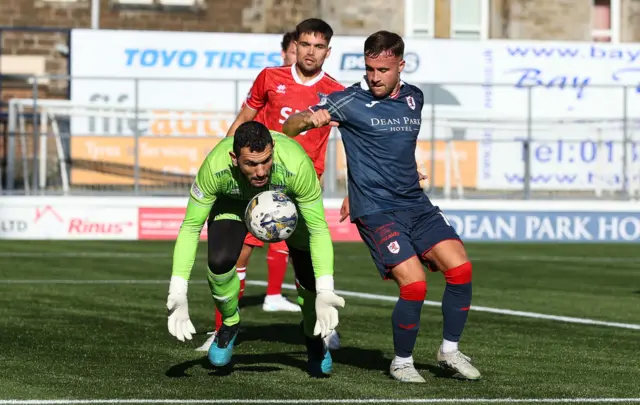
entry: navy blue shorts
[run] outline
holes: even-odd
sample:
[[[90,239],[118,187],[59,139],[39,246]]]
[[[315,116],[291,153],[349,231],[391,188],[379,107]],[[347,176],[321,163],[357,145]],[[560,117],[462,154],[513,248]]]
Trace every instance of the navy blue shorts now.
[[[424,256],[438,243],[447,240],[460,240],[459,236],[438,207],[422,206],[403,210],[376,213],[358,218],[355,222],[361,237],[367,245],[382,278],[388,278],[390,269],[416,255],[425,264]],[[433,271],[438,270],[429,268]]]

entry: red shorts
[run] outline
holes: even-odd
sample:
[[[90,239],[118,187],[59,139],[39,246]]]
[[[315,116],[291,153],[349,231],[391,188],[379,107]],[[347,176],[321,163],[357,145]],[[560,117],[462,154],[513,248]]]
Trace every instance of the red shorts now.
[[[250,232],[245,236],[244,244],[254,247],[259,247],[259,248],[263,247],[265,243],[261,241],[254,236]],[[272,249],[288,252],[288,248],[285,241],[280,241],[282,242],[271,243],[269,248]]]

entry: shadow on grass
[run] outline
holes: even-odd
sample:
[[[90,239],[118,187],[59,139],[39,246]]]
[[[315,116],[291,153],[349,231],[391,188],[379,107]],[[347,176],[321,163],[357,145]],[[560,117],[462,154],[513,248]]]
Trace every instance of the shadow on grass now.
[[[199,359],[187,361],[170,367],[165,374],[167,377],[174,378],[190,377],[189,370],[196,367],[208,370],[210,375],[225,376],[238,372],[254,372],[267,373],[281,371],[283,366],[296,368],[306,373],[306,350],[304,346],[304,339],[299,324],[279,323],[279,324],[255,326],[247,325],[242,326],[238,336],[236,346],[241,346],[243,342],[249,342],[258,341],[280,343],[299,346],[300,350],[294,351],[285,351],[255,354],[246,354],[238,353],[234,354],[231,363],[224,367],[215,367],[210,364],[206,356]],[[383,354],[382,350],[377,350],[348,346],[332,352],[333,363],[338,365],[342,364],[368,371],[380,371],[389,376],[389,367],[391,359]],[[431,364],[415,363],[415,367],[419,370],[425,370],[439,378],[450,378],[452,373]]]

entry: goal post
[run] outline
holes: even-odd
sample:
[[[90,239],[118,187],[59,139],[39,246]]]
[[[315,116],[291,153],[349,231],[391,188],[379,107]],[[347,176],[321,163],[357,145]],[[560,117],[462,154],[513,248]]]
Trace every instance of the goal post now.
[[[177,195],[184,194],[192,182],[200,165],[208,153],[225,135],[235,117],[235,113],[215,113],[205,110],[145,109],[75,104],[66,100],[12,99],[10,103],[10,132],[14,134],[11,148],[14,152],[11,169],[17,186],[22,186],[27,194],[45,191],[50,194],[99,193]]]

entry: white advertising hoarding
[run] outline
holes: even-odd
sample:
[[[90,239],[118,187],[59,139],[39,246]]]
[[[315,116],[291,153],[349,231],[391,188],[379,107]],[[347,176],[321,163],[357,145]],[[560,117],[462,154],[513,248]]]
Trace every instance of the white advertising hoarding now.
[[[640,110],[640,45],[536,41],[475,41],[407,39],[405,52],[406,68],[402,78],[423,88],[426,100],[433,100],[438,118],[433,136],[444,139],[455,133],[458,138],[477,141],[477,157],[468,163],[477,166],[475,186],[482,189],[521,189],[524,169],[521,139],[527,137],[527,115],[531,114],[533,126],[531,134],[536,141],[532,151],[532,189],[592,189],[599,183],[608,188],[623,188],[622,117],[630,118],[626,130],[632,141],[627,150],[628,179],[639,179],[640,147],[636,142],[638,127],[635,118]],[[139,120],[138,132],[143,135],[166,136],[220,136],[226,132],[253,80],[264,67],[280,65],[280,35],[253,34],[80,30],[73,30],[71,60],[73,103],[131,107],[137,104],[152,111]],[[364,73],[363,38],[335,36],[331,42],[332,51],[324,66],[325,70],[346,85],[358,81]],[[135,129],[133,120],[112,118],[110,122],[89,117],[77,117],[72,120],[72,134],[77,135],[132,135]],[[431,121],[425,120],[420,137],[429,140],[432,136]],[[487,118],[512,122],[481,125],[479,121]],[[430,116],[431,105],[426,103],[424,114]],[[202,110],[198,113],[180,112],[182,110]],[[561,118],[572,122],[560,125]],[[625,91],[622,84],[631,86]]]
[[[9,197],[0,200],[0,239],[24,239],[39,240],[43,239],[66,240],[131,240],[137,238],[138,228],[138,212],[135,206],[124,207],[112,206],[101,203],[99,199],[94,199],[93,203],[76,204],[73,198],[61,199],[51,199],[44,197],[34,200]]]
[[[442,83],[462,111],[477,114],[484,111],[496,116],[525,117],[528,111],[526,86],[533,86],[532,109],[535,118],[550,117],[600,117],[619,118],[623,116],[623,91],[618,87],[624,84],[631,86],[626,95],[630,113],[638,110],[640,93],[637,89],[640,83],[640,44],[628,44],[516,41],[481,41],[407,39],[405,54],[407,62],[403,78],[412,83]],[[87,87],[96,88],[98,81],[83,81],[83,77],[160,79],[140,88],[142,105],[154,105],[204,108],[202,100],[216,109],[216,104],[226,104],[234,90],[231,81],[245,81],[239,91],[245,95],[251,82],[263,67],[280,65],[280,35],[268,34],[205,33],[110,30],[72,30],[72,74],[77,80],[72,97],[75,102],[89,102]],[[324,69],[346,85],[358,81],[364,72],[363,48],[364,38],[335,36],[331,42],[332,50]],[[164,79],[228,81],[226,91],[210,92],[207,87],[191,87],[186,81],[163,83]],[[105,83],[101,89],[116,90]],[[233,112],[237,105],[227,104]]]

